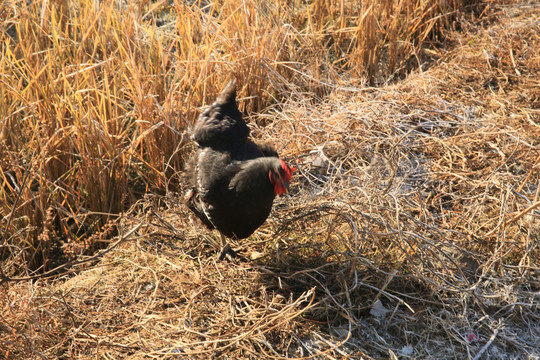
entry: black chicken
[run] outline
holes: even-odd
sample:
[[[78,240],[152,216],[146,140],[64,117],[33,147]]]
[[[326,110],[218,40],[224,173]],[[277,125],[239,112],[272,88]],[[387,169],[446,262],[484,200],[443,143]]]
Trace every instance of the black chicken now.
[[[187,198],[187,205],[202,222],[210,229],[217,229],[222,235],[235,239],[248,238],[269,216],[275,196],[287,192],[292,175],[292,171],[271,146],[266,144],[257,144],[249,139],[249,129],[244,121],[236,103],[236,82],[232,79],[214,103],[200,115],[194,127],[192,138],[199,146],[198,152],[191,160],[187,168],[187,179],[190,189]],[[235,255],[222,237],[223,247],[220,259],[229,254]]]

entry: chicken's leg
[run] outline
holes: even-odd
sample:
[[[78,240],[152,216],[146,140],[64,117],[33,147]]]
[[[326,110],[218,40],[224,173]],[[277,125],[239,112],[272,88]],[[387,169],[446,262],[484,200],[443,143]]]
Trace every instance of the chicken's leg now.
[[[221,241],[221,250],[220,254],[218,258],[220,261],[226,258],[230,260],[237,257],[238,256],[236,252],[232,249],[224,235],[220,233]]]

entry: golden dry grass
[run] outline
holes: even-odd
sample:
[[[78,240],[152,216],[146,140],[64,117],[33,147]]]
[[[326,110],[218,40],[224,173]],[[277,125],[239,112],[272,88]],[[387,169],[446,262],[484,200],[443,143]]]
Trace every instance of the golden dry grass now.
[[[465,6],[462,1],[432,1],[425,4],[404,0],[360,4],[355,1],[238,1],[175,1],[137,2],[60,0],[41,2],[5,1],[0,4],[1,51],[0,164],[0,207],[3,217],[5,244],[2,257],[11,260],[10,274],[30,270],[48,271],[61,263],[104,246],[101,240],[113,234],[116,217],[145,192],[178,189],[172,175],[181,168],[189,148],[186,144],[186,129],[193,121],[200,105],[210,102],[229,75],[234,74],[243,85],[240,93],[249,97],[242,107],[249,112],[261,109],[292,94],[314,94],[322,97],[345,78],[350,84],[359,83],[366,74],[372,83],[408,72],[410,61],[423,61],[425,44],[435,45],[461,16],[483,8],[479,6]]]
[[[251,261],[234,263],[218,262],[210,244],[218,236],[201,229],[175,192],[148,195],[134,204],[119,220],[118,236],[107,226],[100,235],[111,246],[91,257],[79,257],[53,279],[35,277],[33,282],[23,281],[25,264],[14,249],[1,269],[12,280],[1,284],[0,354],[8,359],[167,358],[315,358],[322,359],[439,358],[476,359],[487,358],[539,358],[540,229],[540,88],[538,84],[540,65],[540,9],[535,4],[510,4],[496,9],[491,17],[459,22],[462,31],[445,33],[449,46],[430,50],[437,61],[413,72],[405,80],[374,89],[348,71],[349,80],[330,77],[345,72],[338,63],[323,76],[304,68],[292,72],[290,64],[256,76],[260,68],[247,61],[237,66],[250,71],[240,80],[245,94],[262,94],[257,101],[244,100],[244,108],[252,110],[268,105],[272,94],[287,93],[288,98],[249,118],[255,137],[273,142],[285,158],[299,165],[291,195],[278,199],[269,221],[251,238],[236,245]],[[232,63],[221,59],[210,72],[195,78],[210,88],[185,85],[184,99],[180,86],[149,102],[144,118],[126,93],[141,91],[124,71],[139,66],[140,76],[148,66],[139,34],[126,19],[120,36],[133,36],[123,48],[141,49],[132,64],[110,68],[110,75],[124,80],[111,87],[118,96],[103,95],[103,100],[116,103],[118,119],[138,136],[114,157],[97,157],[107,147],[78,152],[78,158],[101,162],[94,167],[111,169],[120,158],[133,166],[129,175],[156,190],[162,183],[181,190],[174,180],[188,146],[183,148],[182,137],[174,132],[178,113],[191,121],[197,105],[211,101],[228,70],[215,71]],[[34,122],[37,132],[25,127],[3,127],[20,133],[3,134],[2,170],[14,163],[19,186],[28,168],[48,165],[41,160],[21,162],[23,151],[15,152],[14,141],[50,145],[62,132],[83,133],[94,123],[102,132],[112,122],[88,122],[82,107],[75,106],[82,119],[61,126],[46,140],[38,140],[44,123]],[[50,217],[46,199],[54,199],[52,208],[82,217],[80,208],[67,208],[66,194],[56,200],[55,194],[62,192],[61,182],[75,170],[67,171],[53,187],[57,192],[41,193],[43,217]],[[169,86],[157,85],[159,76],[138,83],[170,90],[187,80],[171,69]],[[166,144],[156,131],[168,132],[177,142],[167,143],[169,157],[151,152],[150,137],[153,146]],[[28,219],[20,215],[11,220],[23,229],[8,238],[13,248],[24,235]],[[312,2],[313,10],[339,20],[337,8],[324,8],[325,2]],[[4,197],[13,203],[15,193],[10,175],[4,175]],[[328,28],[321,15],[308,19],[317,30],[304,35],[319,34]],[[225,38],[240,39],[243,48],[260,37],[228,32]],[[44,176],[31,176],[26,192],[40,190]],[[40,103],[13,104],[9,113],[43,107]],[[25,206],[38,206],[40,197],[34,194],[19,203]],[[34,152],[46,160],[63,162],[57,154]],[[229,9],[230,19],[246,20],[241,11]],[[72,153],[78,140],[61,139]],[[155,94],[156,88],[145,89],[138,95]],[[164,175],[165,164],[170,165],[172,176]],[[90,82],[82,82],[80,89],[91,89]],[[291,11],[301,2],[288,2]],[[175,9],[194,10],[177,3]],[[178,164],[167,160],[176,153]],[[56,228],[46,224],[45,233]]]

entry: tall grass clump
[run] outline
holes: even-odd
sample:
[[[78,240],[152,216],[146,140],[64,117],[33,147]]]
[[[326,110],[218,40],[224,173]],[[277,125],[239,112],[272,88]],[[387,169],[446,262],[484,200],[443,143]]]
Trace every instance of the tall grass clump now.
[[[184,128],[182,117],[171,115],[167,97],[167,63],[156,41],[141,28],[134,10],[121,11],[110,3],[74,2],[60,2],[22,4],[3,10],[11,16],[3,25],[6,30],[3,34],[1,132],[2,146],[1,161],[3,186],[1,206],[6,228],[2,258],[10,257],[15,263],[28,265],[32,268],[49,268],[49,261],[91,250],[96,245],[91,235],[102,232],[106,235],[113,231],[107,224],[145,187],[163,188],[163,159],[180,165],[180,157],[174,155],[181,138],[175,130]]]
[[[260,110],[284,96],[305,93],[323,96],[336,84],[385,78],[399,71],[408,71],[411,59],[420,60],[425,42],[436,40],[456,19],[464,0],[419,2],[408,0],[383,1],[279,1],[235,0],[154,2],[61,0],[45,2],[11,1],[0,4],[0,201],[2,240],[0,255],[5,266],[2,275],[34,270],[47,271],[57,264],[102,246],[115,231],[115,220],[124,208],[145,192],[178,188],[175,176],[182,168],[187,148],[187,129],[198,113],[197,107],[210,102],[226,80],[234,74],[238,79],[241,95],[251,95],[241,106],[248,112]]]

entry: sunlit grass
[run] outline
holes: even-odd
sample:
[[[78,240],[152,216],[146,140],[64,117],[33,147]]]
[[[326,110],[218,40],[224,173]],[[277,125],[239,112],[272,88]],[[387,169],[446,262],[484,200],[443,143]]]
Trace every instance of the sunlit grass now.
[[[176,173],[181,170],[187,148],[187,128],[197,115],[199,107],[212,101],[224,82],[233,74],[241,85],[240,95],[249,97],[240,104],[248,112],[258,111],[288,96],[304,93],[322,97],[334,86],[344,83],[380,82],[395,74],[406,72],[422,58],[422,50],[426,42],[436,40],[461,6],[461,2],[367,1],[243,1],[239,0],[176,2],[64,1],[46,2],[5,2],[1,5],[0,112],[0,181],[0,207],[3,217],[3,259],[10,258],[14,264],[35,269],[94,249],[105,226],[145,191],[177,190]]]

